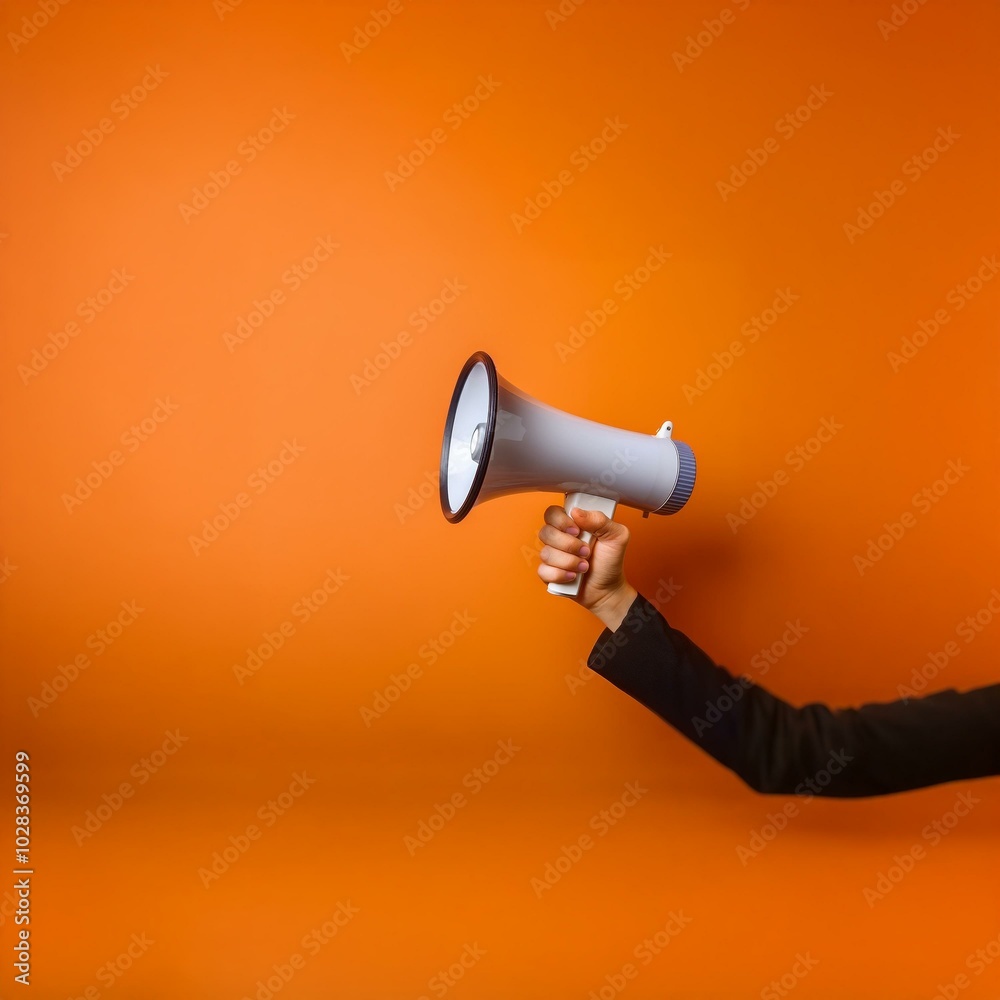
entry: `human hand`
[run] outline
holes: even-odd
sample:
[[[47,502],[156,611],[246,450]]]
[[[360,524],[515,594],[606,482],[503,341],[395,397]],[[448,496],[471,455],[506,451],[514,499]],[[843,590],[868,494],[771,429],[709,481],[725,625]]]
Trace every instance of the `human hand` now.
[[[545,524],[537,535],[544,544],[537,575],[546,583],[570,583],[580,571],[584,574],[576,601],[603,621],[612,630],[617,628],[635,597],[637,592],[629,585],[624,573],[624,557],[630,536],[628,528],[597,511],[586,511],[576,506],[569,515],[562,507],[553,505],[547,508],[544,515]],[[584,543],[579,536],[584,530],[592,533],[591,543]]]

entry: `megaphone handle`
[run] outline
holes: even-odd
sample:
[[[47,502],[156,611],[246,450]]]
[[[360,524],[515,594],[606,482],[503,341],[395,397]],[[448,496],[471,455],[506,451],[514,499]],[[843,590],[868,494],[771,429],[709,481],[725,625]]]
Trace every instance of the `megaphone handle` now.
[[[617,507],[617,501],[606,497],[580,492],[566,493],[564,508],[568,514],[575,506],[585,510],[596,510],[602,512],[609,518],[613,518]],[[560,596],[578,596],[584,573],[578,573],[575,579],[567,583],[549,583],[547,589],[549,593]],[[582,542],[589,544],[592,539],[592,533],[584,531],[579,536]]]

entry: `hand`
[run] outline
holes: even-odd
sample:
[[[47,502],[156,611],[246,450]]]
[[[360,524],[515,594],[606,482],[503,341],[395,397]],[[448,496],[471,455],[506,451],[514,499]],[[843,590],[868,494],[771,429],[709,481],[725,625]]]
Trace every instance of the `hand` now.
[[[569,516],[561,506],[549,506],[544,513],[545,524],[537,535],[544,544],[537,575],[546,583],[572,581],[580,571],[585,573],[577,596],[572,598],[603,621],[608,628],[616,630],[637,594],[625,578],[623,562],[630,535],[627,526],[610,519],[601,512],[574,508]],[[590,531],[594,537],[588,546],[579,539],[581,531]]]

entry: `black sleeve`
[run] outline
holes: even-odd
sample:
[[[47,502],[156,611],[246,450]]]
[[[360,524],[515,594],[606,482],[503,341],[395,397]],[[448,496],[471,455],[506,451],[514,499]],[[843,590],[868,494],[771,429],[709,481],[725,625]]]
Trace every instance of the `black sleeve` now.
[[[745,677],[736,677],[717,664],[684,634],[670,626],[655,607],[639,594],[616,632],[605,629],[589,655],[589,667],[648,708],[759,792],[771,794],[814,794],[841,798],[882,795],[946,782],[1000,774],[1000,683],[961,693],[951,688],[922,698],[834,709],[818,702],[795,708]]]

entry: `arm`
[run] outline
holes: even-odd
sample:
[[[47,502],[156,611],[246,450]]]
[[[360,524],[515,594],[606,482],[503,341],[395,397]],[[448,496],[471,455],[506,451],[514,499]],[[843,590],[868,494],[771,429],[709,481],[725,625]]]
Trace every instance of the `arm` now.
[[[737,678],[716,663],[683,633],[669,626],[661,614],[626,581],[622,564],[629,537],[627,528],[597,512],[572,511],[572,519],[559,506],[546,509],[539,576],[546,582],[570,580],[578,569],[588,570],[575,601],[597,616],[606,625],[589,658],[591,668],[652,711],[760,793],[856,797],[886,794],[952,781],[1000,774],[1000,684],[960,693],[952,689],[918,699],[833,710],[819,702],[796,708],[745,678]],[[581,528],[594,533],[592,547],[583,546],[578,537]]]
[[[949,689],[923,698],[834,710],[816,702],[797,709],[746,678],[737,678],[716,664],[683,633],[671,627],[647,600],[638,594],[616,630],[604,629],[589,658],[591,668],[665,720],[758,792],[776,794],[813,794],[834,797],[856,797],[888,794],[945,782],[1000,774],[1000,684],[961,693]]]

